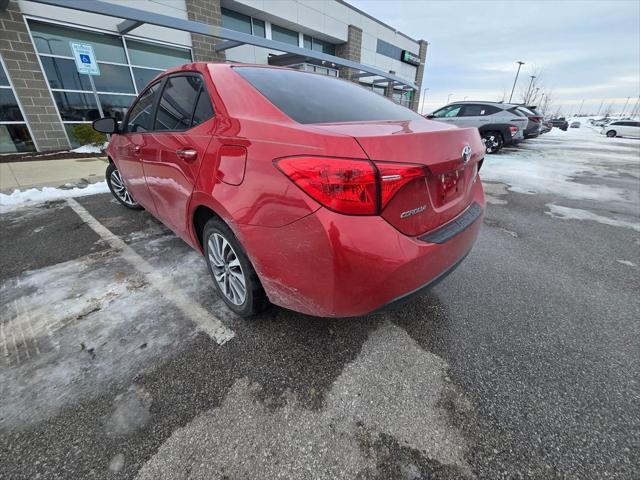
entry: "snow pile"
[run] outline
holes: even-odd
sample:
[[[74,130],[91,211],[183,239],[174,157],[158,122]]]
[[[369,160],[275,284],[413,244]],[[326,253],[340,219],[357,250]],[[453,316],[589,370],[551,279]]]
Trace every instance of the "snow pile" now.
[[[601,216],[586,210],[567,207],[552,203],[546,204],[550,211],[544,213],[556,218],[595,221],[607,225],[633,229],[640,232],[640,222],[632,222],[617,218],[612,218]]]
[[[74,149],[68,151],[74,153],[93,154],[99,154],[103,152],[107,148],[108,144],[106,141],[103,145],[97,144],[91,144],[83,145]]]
[[[638,177],[640,173],[638,166],[638,155],[640,151],[640,143],[635,140],[616,139],[615,145],[607,138],[590,129],[574,129],[564,132],[554,128],[549,134],[525,142],[516,150],[504,151],[494,155],[487,155],[482,171],[482,180],[507,184],[510,191],[527,194],[552,194],[575,200],[609,201],[628,202],[633,197],[632,193],[623,189],[583,180],[606,177],[614,178],[624,174]]]
[[[96,183],[90,184],[84,187],[74,187],[69,189],[49,187],[44,187],[41,189],[34,188],[22,191],[20,190],[15,190],[10,194],[4,194],[0,193],[0,213],[4,213],[20,207],[54,200],[59,200],[67,198],[91,195],[109,192],[106,181]]]

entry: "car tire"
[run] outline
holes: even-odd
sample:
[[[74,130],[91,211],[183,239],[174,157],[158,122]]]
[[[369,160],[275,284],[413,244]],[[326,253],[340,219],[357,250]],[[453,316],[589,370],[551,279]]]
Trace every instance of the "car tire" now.
[[[612,138],[617,136],[617,132],[614,130],[610,130],[606,132],[606,136]]]
[[[244,317],[248,317],[256,314],[263,310],[268,304],[267,296],[251,263],[240,243],[227,225],[217,218],[212,218],[205,225],[202,239],[205,258],[214,285],[219,295],[228,307],[237,314]]]
[[[482,139],[485,145],[486,151],[487,154],[491,154],[496,153],[503,147],[504,143],[503,137],[499,132],[493,131],[489,131],[482,134]]]
[[[139,210],[143,209],[143,207],[137,203],[129,192],[128,192],[119,172],[115,164],[110,162],[105,173],[107,184],[112,194],[121,204],[130,209]]]

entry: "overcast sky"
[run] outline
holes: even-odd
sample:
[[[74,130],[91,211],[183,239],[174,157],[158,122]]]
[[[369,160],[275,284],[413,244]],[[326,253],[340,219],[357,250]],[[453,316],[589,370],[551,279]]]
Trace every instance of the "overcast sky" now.
[[[445,104],[450,93],[452,101],[465,99],[500,100],[506,92],[508,100],[519,59],[524,62],[513,99],[520,99],[530,82],[530,75],[539,74],[542,89],[550,93],[554,106],[563,108],[563,113],[576,112],[584,98],[583,113],[589,111],[596,113],[603,99],[606,105],[617,102],[617,110],[621,110],[627,98],[631,97],[627,111],[631,110],[640,95],[640,0],[606,1],[503,1],[347,0],[353,5],[416,39],[426,39],[429,43],[423,86],[428,88],[423,111],[427,112]]]

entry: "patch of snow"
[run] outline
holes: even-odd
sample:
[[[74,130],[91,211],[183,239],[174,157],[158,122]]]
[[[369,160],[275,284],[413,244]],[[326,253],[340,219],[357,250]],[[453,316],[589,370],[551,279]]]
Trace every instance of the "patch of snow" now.
[[[636,264],[630,261],[626,260],[622,260],[618,259],[617,262],[621,264],[633,267],[637,266],[636,265]]]
[[[50,201],[83,196],[105,193],[109,191],[106,181],[96,182],[83,187],[66,188],[44,187],[40,189],[35,188],[24,190],[15,190],[10,194],[0,194],[0,213],[4,213],[25,206]]]
[[[108,144],[106,141],[103,145],[97,144],[91,144],[83,145],[74,149],[70,150],[70,152],[76,153],[97,154],[102,153],[106,148]]]
[[[593,221],[607,225],[633,229],[636,231],[640,231],[640,222],[632,222],[616,218],[607,217],[595,214],[586,210],[567,207],[554,204],[547,204],[547,206],[550,210],[547,214],[555,218],[581,220]]]
[[[578,182],[581,178],[606,177],[619,177],[622,173],[636,177],[640,174],[640,141],[621,142],[616,139],[615,145],[607,138],[590,129],[569,129],[566,133],[556,128],[549,133],[521,144],[518,149],[509,149],[497,154],[487,156],[481,173],[482,180],[507,184],[510,191],[525,194],[552,194],[576,200],[610,201],[628,203],[634,201],[636,193],[620,188],[600,184],[596,185]]]

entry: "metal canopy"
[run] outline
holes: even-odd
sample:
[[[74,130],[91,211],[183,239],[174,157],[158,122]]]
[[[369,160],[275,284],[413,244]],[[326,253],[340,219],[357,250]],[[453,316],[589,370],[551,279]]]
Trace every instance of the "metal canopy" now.
[[[372,75],[383,77],[397,84],[405,85],[413,89],[419,89],[415,83],[379,69],[339,57],[244,33],[216,26],[155,13],[134,8],[119,4],[109,3],[99,0],[28,0],[37,3],[39,3],[118,18],[125,20],[118,25],[119,32],[123,34],[145,23],[154,25],[227,40],[218,47],[222,50],[240,45],[247,44],[311,58],[349,68]]]

